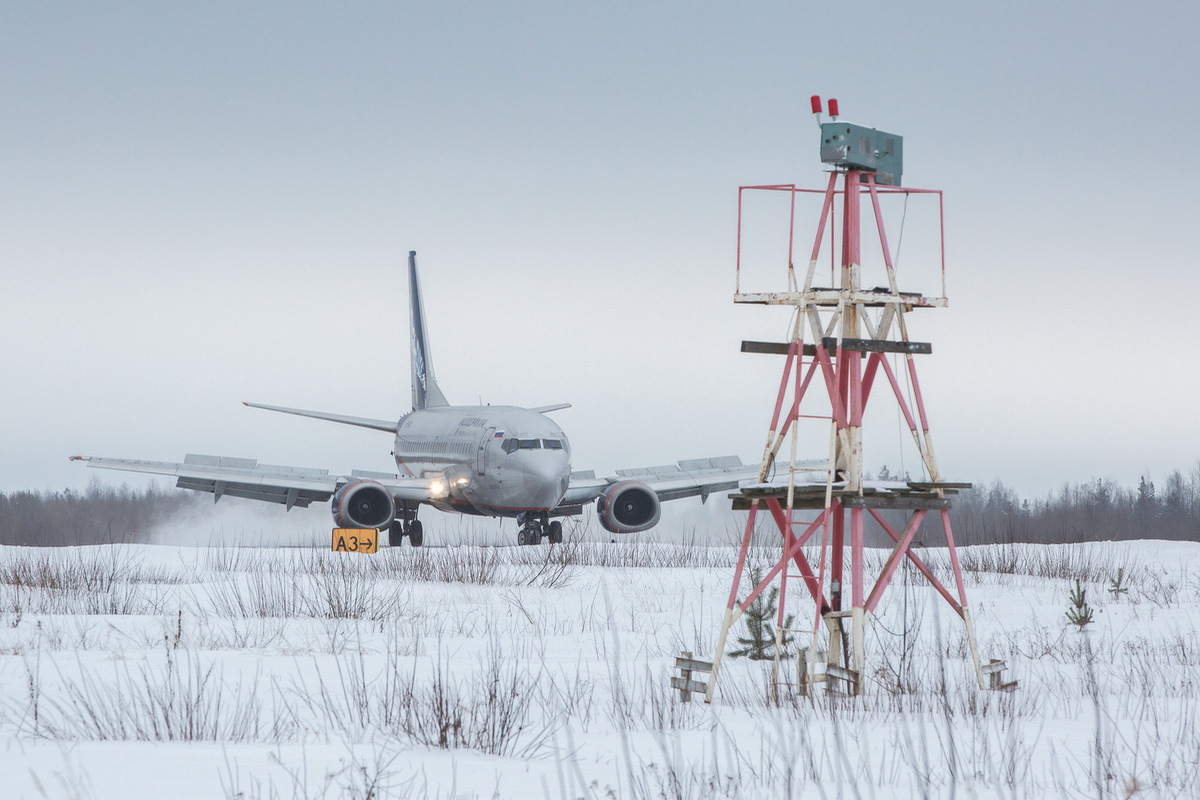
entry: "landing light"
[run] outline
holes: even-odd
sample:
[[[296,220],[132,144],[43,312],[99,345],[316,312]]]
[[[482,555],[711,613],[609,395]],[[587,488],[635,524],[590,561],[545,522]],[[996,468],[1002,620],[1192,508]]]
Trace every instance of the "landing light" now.
[[[445,482],[441,480],[435,480],[431,482],[430,487],[431,493],[436,496],[444,496],[447,490],[447,487]]]

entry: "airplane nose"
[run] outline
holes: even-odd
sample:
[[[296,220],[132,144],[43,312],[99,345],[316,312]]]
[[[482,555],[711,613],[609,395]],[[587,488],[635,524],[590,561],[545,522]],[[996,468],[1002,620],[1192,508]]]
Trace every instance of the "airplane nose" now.
[[[530,458],[523,466],[525,488],[529,494],[528,506],[532,507],[550,508],[556,505],[565,492],[569,481],[569,465],[566,457],[544,452],[536,454],[539,458]]]

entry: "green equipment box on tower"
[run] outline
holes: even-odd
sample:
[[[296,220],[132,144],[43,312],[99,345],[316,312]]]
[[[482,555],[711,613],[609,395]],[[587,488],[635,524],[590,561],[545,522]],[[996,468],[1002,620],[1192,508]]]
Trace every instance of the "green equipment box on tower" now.
[[[902,168],[902,137],[856,124],[839,121],[821,123],[821,162],[846,168],[874,171],[876,184],[900,187]]]

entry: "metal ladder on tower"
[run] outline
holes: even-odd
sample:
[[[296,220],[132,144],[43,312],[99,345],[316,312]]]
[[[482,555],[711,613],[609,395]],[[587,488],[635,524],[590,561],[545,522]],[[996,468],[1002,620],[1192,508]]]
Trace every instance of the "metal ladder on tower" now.
[[[793,580],[804,581],[805,576],[792,570],[787,558],[787,546],[783,549],[780,592],[780,606],[777,620],[771,690],[771,702],[779,705],[781,688],[792,690],[793,694],[810,698],[812,684],[826,680],[829,650],[817,649],[820,625],[818,621],[810,628],[788,628],[786,610],[787,585]],[[827,419],[830,423],[829,457],[825,463],[825,504],[827,510],[831,501],[833,484],[836,477],[837,428],[833,415],[800,415],[794,410],[790,415],[791,440],[787,502],[784,509],[790,527],[795,527],[791,517],[795,509],[795,489],[798,470],[796,466],[797,422],[800,417]],[[783,669],[782,664],[789,635],[808,637],[808,646],[796,649],[796,667],[794,680],[787,680],[788,671]],[[794,344],[800,353],[802,341],[797,337]],[[831,631],[831,638],[836,641],[838,637]],[[796,368],[799,374],[802,357]],[[810,466],[804,472],[813,472]],[[817,670],[818,665],[826,668]]]

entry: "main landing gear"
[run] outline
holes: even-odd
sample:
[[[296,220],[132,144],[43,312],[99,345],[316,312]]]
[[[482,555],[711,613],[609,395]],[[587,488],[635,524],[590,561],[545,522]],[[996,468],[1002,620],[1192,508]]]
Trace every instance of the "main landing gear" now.
[[[539,514],[524,514],[518,515],[518,522],[521,526],[518,535],[518,545],[538,545],[543,537],[547,538],[550,544],[557,544],[562,542],[562,526],[560,521],[549,521],[547,511]]]
[[[397,509],[397,516],[390,525],[389,534],[389,546],[398,547],[403,537],[408,537],[411,547],[420,547],[423,542],[423,530],[422,523],[416,519],[417,510],[415,506],[411,507],[405,505]]]

